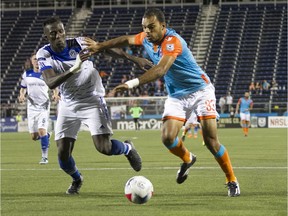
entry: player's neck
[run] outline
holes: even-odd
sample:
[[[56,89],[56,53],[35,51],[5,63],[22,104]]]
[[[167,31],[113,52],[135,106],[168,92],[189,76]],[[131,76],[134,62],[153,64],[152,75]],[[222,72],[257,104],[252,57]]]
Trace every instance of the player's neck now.
[[[162,44],[163,40],[164,40],[167,30],[165,27],[163,30],[162,38],[158,41],[154,43],[154,45],[158,45]]]

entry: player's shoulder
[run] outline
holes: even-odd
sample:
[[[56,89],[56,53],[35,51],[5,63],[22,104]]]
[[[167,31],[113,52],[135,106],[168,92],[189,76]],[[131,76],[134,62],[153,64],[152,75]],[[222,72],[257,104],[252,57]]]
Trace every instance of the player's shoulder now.
[[[170,42],[172,41],[176,41],[183,42],[184,41],[182,37],[173,29],[167,28],[164,40],[164,42],[166,41]]]
[[[69,49],[74,48],[81,48],[81,45],[85,38],[86,37],[77,37],[73,38],[68,38],[66,39],[67,45]]]
[[[177,48],[182,50],[183,48],[187,47],[187,45],[185,41],[180,35],[175,32],[175,30],[171,29],[167,29],[167,31],[163,40],[162,47],[164,47],[168,50],[166,51],[172,51]]]
[[[28,77],[34,76],[32,75],[36,72],[33,71],[33,69],[27,69],[29,70],[25,70],[22,75],[23,78]]]
[[[50,51],[49,53],[50,45],[51,44],[47,44],[38,49],[38,51],[36,53],[36,57],[39,61],[39,58],[47,58],[51,56]]]

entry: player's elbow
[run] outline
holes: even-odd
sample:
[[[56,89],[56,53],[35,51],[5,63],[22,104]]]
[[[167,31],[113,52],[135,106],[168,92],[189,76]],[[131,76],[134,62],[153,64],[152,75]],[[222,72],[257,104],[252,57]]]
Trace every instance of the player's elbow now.
[[[50,90],[57,88],[58,86],[56,83],[52,82],[46,81],[46,85],[50,88],[48,89],[52,89]]]

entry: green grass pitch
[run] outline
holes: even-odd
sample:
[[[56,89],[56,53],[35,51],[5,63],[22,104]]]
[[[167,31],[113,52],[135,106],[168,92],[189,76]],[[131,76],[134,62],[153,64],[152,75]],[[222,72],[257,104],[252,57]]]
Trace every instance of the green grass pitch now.
[[[132,139],[143,160],[143,168],[138,174],[131,169],[127,160],[124,156],[103,156],[95,150],[89,132],[80,132],[74,150],[74,157],[78,167],[84,177],[84,183],[78,196],[69,196],[64,193],[71,182],[71,178],[58,168],[57,151],[55,141],[51,142],[48,165],[38,165],[41,155],[39,142],[31,141],[29,133],[1,133],[1,211],[3,216],[103,216],[139,216],[204,216],[208,215],[219,216],[260,216],[264,215],[287,216],[287,129],[255,129],[251,128],[248,138],[243,136],[241,129],[219,129],[219,138],[228,150],[241,187],[241,197],[228,198],[224,175],[213,157],[201,143],[201,139],[186,139],[185,144],[196,155],[198,160],[190,171],[188,179],[181,185],[176,184],[176,174],[181,161],[170,153],[161,143],[160,132],[155,130],[135,131],[114,131],[114,138],[122,140]],[[134,175],[142,175],[150,179],[154,186],[154,195],[150,201],[143,205],[132,204],[124,197],[124,186],[127,180]]]

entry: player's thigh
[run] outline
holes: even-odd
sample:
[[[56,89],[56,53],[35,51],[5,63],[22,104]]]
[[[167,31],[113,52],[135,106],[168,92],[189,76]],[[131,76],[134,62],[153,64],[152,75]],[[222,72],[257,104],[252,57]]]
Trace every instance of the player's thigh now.
[[[168,119],[172,119],[179,120],[184,122],[187,120],[186,115],[186,111],[182,100],[175,98],[168,97],[165,102],[164,107],[164,111],[162,115],[162,117],[164,121]]]
[[[250,120],[250,113],[248,114],[246,114],[245,119],[248,123]]]
[[[55,139],[56,141],[64,138],[71,138],[76,140],[77,138],[78,131],[80,130],[81,122],[80,118],[77,115],[73,110],[68,109],[64,107],[61,107],[58,114],[55,129]]]
[[[168,119],[164,121],[162,127],[162,132],[161,136],[162,140],[163,143],[168,146],[172,144],[175,140],[175,139],[178,135],[179,132],[182,127],[184,122],[176,119]]]
[[[28,128],[30,134],[38,133],[38,120],[39,112],[37,111],[32,110],[28,109],[27,112]]]
[[[250,121],[250,114],[244,113],[240,113],[240,117],[241,121]]]
[[[78,114],[81,118],[82,123],[86,125],[88,127],[91,134],[91,136],[96,135],[107,134],[111,135],[113,133],[112,129],[112,125],[109,114],[105,112],[104,112],[102,107],[94,107],[81,111],[77,112],[77,116]]]
[[[44,110],[40,112],[39,111],[38,118],[38,124],[37,122],[38,126],[37,124],[38,129],[44,129],[46,131],[48,130],[49,122],[49,112],[48,110]]]

